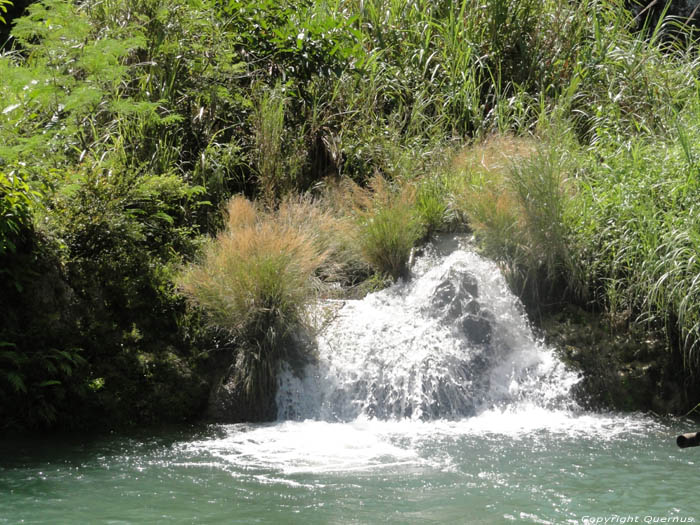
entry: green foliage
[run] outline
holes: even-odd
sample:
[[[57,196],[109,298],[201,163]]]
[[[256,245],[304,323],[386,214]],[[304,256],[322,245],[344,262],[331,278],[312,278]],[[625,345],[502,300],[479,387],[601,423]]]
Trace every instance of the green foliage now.
[[[606,163],[599,163],[593,153],[586,165],[586,175],[580,183],[581,190],[576,199],[578,207],[574,233],[576,255],[588,273],[588,282],[594,296],[603,303],[613,316],[621,316],[665,333],[669,346],[682,348],[685,363],[692,370],[698,369],[698,289],[700,270],[697,261],[699,245],[697,217],[698,173],[691,160],[696,153],[693,148],[686,149],[698,139],[685,140],[661,137],[636,137],[621,145],[609,138],[599,145],[599,151],[605,151]],[[689,107],[687,117],[678,121],[679,130],[688,137],[698,137],[697,109]]]
[[[433,177],[421,182],[416,193],[415,200],[416,211],[427,235],[444,228],[452,219],[449,201],[449,191],[447,178],[441,177]]]
[[[295,2],[267,0],[261,1],[231,0],[224,8],[225,15],[236,32],[240,35],[242,45],[250,55],[249,63],[259,64],[256,71],[257,75],[269,75],[276,79],[298,79],[300,89],[315,75],[329,75],[342,70],[356,51],[353,33],[348,31],[353,19],[333,15],[331,7],[324,2],[319,3],[305,0]]]
[[[417,213],[413,201],[414,195],[405,191],[401,194],[396,194],[375,184],[375,194],[370,207],[361,215],[359,233],[359,240],[360,248],[365,259],[378,273],[388,275],[395,279],[406,276],[408,269],[408,263],[412,249],[424,232],[423,226]]]
[[[17,249],[17,244],[24,232],[32,228],[31,208],[32,202],[37,196],[20,176],[15,173],[8,175],[0,171],[0,256],[15,253]],[[4,271],[0,267],[0,274]]]
[[[11,1],[9,0],[0,0],[0,13],[7,13],[7,7],[13,5]],[[7,23],[5,19],[1,14],[0,17],[0,22],[1,24],[5,24]]]
[[[18,405],[6,410],[4,426],[11,427],[20,423],[14,420],[13,413],[28,410],[23,416],[25,426],[34,427],[48,426],[57,422],[59,400],[66,397],[73,373],[83,367],[86,362],[81,353],[81,349],[60,350],[53,348],[30,352],[19,352],[14,344],[0,342],[0,399],[7,403],[14,403]]]
[[[203,318],[174,290],[173,269],[193,258],[201,242],[206,244],[202,261],[183,274],[183,286],[216,325],[227,328],[243,346],[240,371],[251,392],[271,389],[280,340],[303,321],[303,306],[314,296],[319,280],[350,286],[405,274],[410,250],[427,233],[459,225],[473,229],[485,250],[503,264],[514,288],[528,301],[574,300],[665,332],[670,345],[683,349],[687,366],[700,367],[697,248],[698,144],[698,55],[693,33],[659,15],[638,32],[638,21],[618,0],[462,0],[458,2],[419,0],[280,1],[148,0],[81,1],[39,0],[18,20],[0,61],[0,293],[9,306],[0,327],[0,391],[4,421],[13,426],[79,425],[95,414],[112,412],[122,423],[182,417],[166,398],[171,395],[191,415],[202,396],[193,349],[205,332]],[[266,207],[252,205],[254,220],[224,224],[219,209],[233,194],[257,195]],[[443,160],[464,142],[472,144],[447,168]],[[201,241],[197,235],[219,233],[216,241]],[[293,196],[308,190],[321,199]],[[7,0],[0,0],[0,14],[6,14]]]
[[[186,338],[195,336],[199,328],[185,316],[183,299],[176,295],[170,280],[173,268],[184,254],[194,254],[196,228],[191,223],[202,189],[188,185],[175,175],[155,175],[138,177],[55,171],[46,180],[57,188],[36,222],[41,226],[28,250],[14,255],[27,268],[21,276],[21,290],[10,290],[4,283],[1,291],[10,312],[0,321],[0,339],[12,343],[0,357],[0,375],[6,379],[1,386],[3,426],[22,428],[77,427],[99,424],[133,424],[165,417],[174,420],[190,417],[201,401],[201,381],[191,371],[192,348]],[[169,405],[162,392],[190,392],[189,401],[180,400],[179,409]],[[174,352],[178,360],[177,367],[163,357],[164,351]],[[149,367],[140,364],[142,355],[153,355]],[[101,389],[91,388],[99,378]],[[109,414],[110,423],[101,414]]]

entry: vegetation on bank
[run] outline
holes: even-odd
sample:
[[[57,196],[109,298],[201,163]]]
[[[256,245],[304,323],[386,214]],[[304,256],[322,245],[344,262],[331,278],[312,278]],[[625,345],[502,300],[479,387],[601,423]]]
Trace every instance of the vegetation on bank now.
[[[33,3],[15,24],[0,59],[0,298],[0,416],[5,428],[80,427],[190,420],[203,412],[216,355],[238,356],[251,392],[269,390],[283,346],[276,343],[305,322],[305,306],[320,294],[361,293],[380,282],[405,276],[411,248],[436,230],[472,229],[486,252],[502,263],[513,287],[531,307],[572,304],[663,334],[668,352],[679,354],[689,386],[700,367],[700,238],[697,215],[700,100],[696,35],[683,19],[609,0],[311,1],[112,0],[108,2],[45,0]]]

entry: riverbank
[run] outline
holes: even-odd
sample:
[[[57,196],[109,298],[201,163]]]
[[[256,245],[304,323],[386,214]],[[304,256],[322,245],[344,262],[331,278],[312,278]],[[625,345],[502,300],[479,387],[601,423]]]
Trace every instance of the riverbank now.
[[[32,4],[24,17],[13,20],[12,38],[0,55],[0,294],[6,314],[0,320],[0,420],[5,428],[32,430],[189,421],[201,416],[221,366],[245,383],[245,397],[270,396],[284,340],[310,323],[302,314],[318,297],[361,296],[405,275],[411,250],[437,231],[472,231],[485,254],[499,263],[510,285],[534,314],[552,304],[569,305],[572,313],[559,332],[582,312],[596,312],[594,331],[639,333],[640,349],[611,340],[621,355],[588,365],[600,353],[595,344],[570,344],[581,337],[559,333],[563,346],[581,347],[570,357],[590,371],[618,367],[633,390],[662,389],[661,400],[635,394],[591,382],[591,388],[621,406],[685,411],[698,403],[694,377],[700,366],[700,273],[698,229],[700,114],[696,83],[700,66],[692,20],[665,18],[657,9],[630,12],[618,1],[430,1],[264,2],[162,1],[70,2],[46,0]],[[231,202],[245,211],[232,219]],[[304,294],[288,294],[293,281]]]

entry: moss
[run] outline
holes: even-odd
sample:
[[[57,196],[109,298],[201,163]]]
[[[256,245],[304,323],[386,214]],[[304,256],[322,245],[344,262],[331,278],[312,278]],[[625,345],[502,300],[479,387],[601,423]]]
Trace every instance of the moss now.
[[[684,414],[694,405],[693,389],[689,387],[690,377],[677,373],[683,366],[679,363],[680,353],[667,350],[667,342],[659,335],[631,324],[628,318],[611,319],[601,313],[586,311],[570,304],[554,313],[542,314],[539,325],[546,342],[556,347],[564,361],[574,368],[581,371],[582,379],[576,388],[575,395],[584,406],[595,409],[612,409],[628,411],[652,411],[662,414]]]

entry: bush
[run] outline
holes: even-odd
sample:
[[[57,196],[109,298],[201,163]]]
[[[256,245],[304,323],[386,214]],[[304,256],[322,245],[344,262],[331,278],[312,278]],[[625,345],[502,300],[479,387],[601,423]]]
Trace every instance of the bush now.
[[[394,279],[405,276],[408,269],[407,264],[410,257],[411,250],[421,235],[422,229],[413,209],[408,203],[399,203],[377,209],[371,215],[364,218],[360,231],[362,252],[369,263],[378,272],[390,275]]]
[[[36,195],[16,172],[10,175],[0,172],[0,256],[15,253],[17,249],[17,245],[22,242],[22,237],[33,228],[31,212],[31,204]]]

